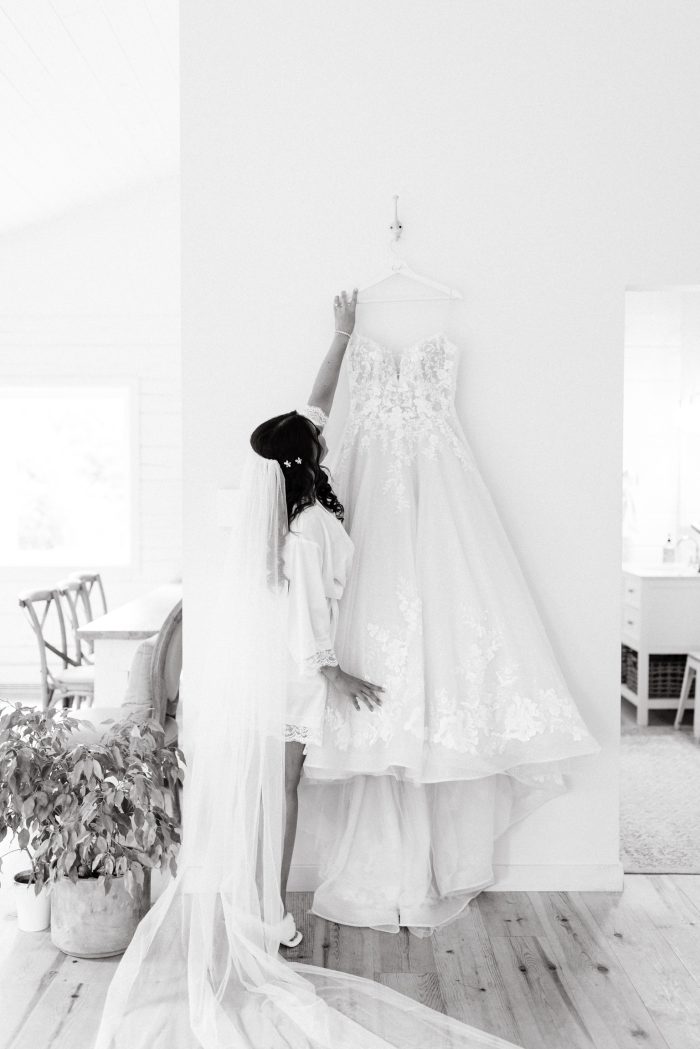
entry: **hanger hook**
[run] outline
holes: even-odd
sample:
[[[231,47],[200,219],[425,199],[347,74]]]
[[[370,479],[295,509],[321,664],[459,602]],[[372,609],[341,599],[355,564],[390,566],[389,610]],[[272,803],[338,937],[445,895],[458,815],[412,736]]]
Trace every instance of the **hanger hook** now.
[[[396,242],[400,238],[403,227],[398,218],[398,195],[393,195],[394,207],[394,220],[390,227],[392,234],[392,241]]]

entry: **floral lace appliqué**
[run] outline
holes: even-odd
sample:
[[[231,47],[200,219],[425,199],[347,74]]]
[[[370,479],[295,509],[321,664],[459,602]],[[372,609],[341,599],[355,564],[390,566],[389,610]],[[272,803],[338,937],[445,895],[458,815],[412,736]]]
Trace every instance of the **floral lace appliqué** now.
[[[349,705],[329,701],[326,706],[325,723],[338,749],[363,748],[378,743],[391,741],[397,731],[406,731],[422,740],[424,736],[421,696],[423,672],[421,640],[422,634],[422,604],[414,585],[406,578],[401,578],[396,589],[398,621],[394,629],[375,623],[368,623],[366,629],[369,640],[367,674],[383,685],[386,697],[381,707],[370,712],[361,708],[359,712]]]
[[[343,464],[355,444],[366,450],[377,444],[388,457],[385,493],[392,494],[395,511],[409,507],[405,474],[407,465],[418,455],[434,460],[441,449],[449,448],[467,470],[474,470],[474,460],[459,428],[454,407],[457,349],[440,334],[403,349],[397,366],[390,351],[366,336],[353,332],[349,357],[351,392],[350,414],[339,455],[339,467]]]
[[[426,690],[423,657],[422,604],[414,582],[402,577],[396,589],[397,614],[390,623],[371,622],[365,626],[370,643],[367,648],[367,676],[385,685],[384,704],[370,713],[330,701],[326,707],[325,724],[334,746],[340,750],[361,749],[389,743],[400,733],[456,753],[473,754],[481,760],[507,754],[514,744],[554,736],[575,741],[585,740],[588,732],[566,690],[538,682],[532,670],[513,657],[506,626],[495,611],[464,606],[456,610],[453,627],[459,653],[455,660],[445,662],[445,680]]]
[[[584,739],[587,733],[576,708],[565,693],[551,686],[543,687],[509,654],[504,639],[504,626],[493,613],[483,610],[479,615],[463,606],[459,615],[459,629],[466,642],[456,668],[460,687],[454,691],[439,687],[428,707],[431,715],[426,740],[456,751],[494,757],[506,751],[511,741],[526,742],[544,734],[561,734],[576,741]]]

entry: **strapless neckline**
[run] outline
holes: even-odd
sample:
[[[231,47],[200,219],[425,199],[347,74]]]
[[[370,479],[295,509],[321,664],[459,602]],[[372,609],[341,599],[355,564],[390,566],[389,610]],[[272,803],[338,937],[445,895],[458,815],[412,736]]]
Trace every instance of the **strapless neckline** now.
[[[442,331],[438,331],[428,336],[420,338],[411,343],[394,349],[364,333],[353,330],[348,346],[352,342],[367,344],[385,356],[391,362],[394,378],[399,381],[402,374],[402,365],[405,358],[419,351],[432,344],[437,344],[449,349],[456,355],[458,351],[456,346]]]
[[[395,360],[399,359],[409,352],[420,349],[429,344],[438,341],[456,350],[456,345],[441,331],[437,331],[428,336],[423,337],[403,346],[393,348],[364,333],[354,330],[350,339],[360,340],[369,343],[374,347],[387,354]]]

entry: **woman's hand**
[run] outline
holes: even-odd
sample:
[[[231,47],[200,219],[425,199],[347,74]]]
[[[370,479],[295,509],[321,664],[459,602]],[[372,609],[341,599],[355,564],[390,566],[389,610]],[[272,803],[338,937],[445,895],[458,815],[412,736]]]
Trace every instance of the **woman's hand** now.
[[[345,289],[334,297],[335,330],[351,336],[355,324],[355,315],[358,293],[358,289],[354,288],[351,298],[349,300]]]
[[[360,711],[360,702],[364,702],[370,711],[382,705],[384,688],[365,680],[347,673],[338,666],[322,667],[322,673],[331,681],[336,692],[353,703],[356,709]]]

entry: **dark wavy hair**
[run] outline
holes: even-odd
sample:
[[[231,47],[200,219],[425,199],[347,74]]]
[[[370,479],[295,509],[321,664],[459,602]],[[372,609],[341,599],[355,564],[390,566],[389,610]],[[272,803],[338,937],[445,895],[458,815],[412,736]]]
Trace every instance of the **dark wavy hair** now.
[[[256,453],[264,458],[276,460],[280,465],[285,481],[288,522],[290,526],[295,518],[307,507],[317,502],[342,521],[344,516],[344,508],[338,500],[331,486],[327,470],[319,462],[322,450],[318,437],[319,432],[311,420],[294,410],[263,422],[255,429],[250,438],[250,445]]]

